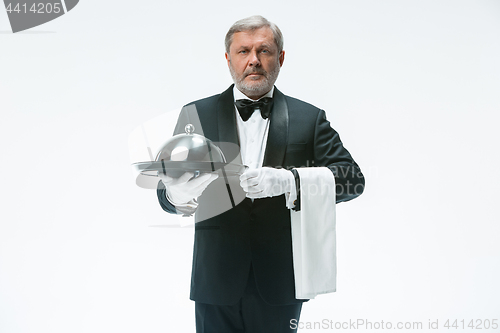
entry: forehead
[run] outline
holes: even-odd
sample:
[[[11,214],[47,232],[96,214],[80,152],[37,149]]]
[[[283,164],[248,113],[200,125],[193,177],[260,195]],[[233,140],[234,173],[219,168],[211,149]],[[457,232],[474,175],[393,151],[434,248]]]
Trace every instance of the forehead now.
[[[275,46],[273,32],[269,27],[265,27],[254,30],[244,31],[234,33],[231,45],[231,49],[235,48],[244,47],[253,47],[265,44],[269,46]]]

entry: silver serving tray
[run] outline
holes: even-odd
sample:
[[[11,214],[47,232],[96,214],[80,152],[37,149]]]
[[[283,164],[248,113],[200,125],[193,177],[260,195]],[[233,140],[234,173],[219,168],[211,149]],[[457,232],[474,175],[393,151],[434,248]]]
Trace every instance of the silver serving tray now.
[[[170,176],[174,178],[179,178],[184,172],[193,172],[197,176],[203,173],[212,173],[217,172],[221,177],[234,176],[240,176],[248,167],[240,164],[217,162],[205,162],[183,161],[148,161],[146,162],[140,162],[132,164],[133,168],[137,171],[146,176],[150,176],[157,177],[159,173],[162,173]]]

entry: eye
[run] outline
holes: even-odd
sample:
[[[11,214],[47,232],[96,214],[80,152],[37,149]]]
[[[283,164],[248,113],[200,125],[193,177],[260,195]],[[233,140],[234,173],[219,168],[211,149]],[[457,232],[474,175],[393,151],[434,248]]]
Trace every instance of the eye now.
[[[245,50],[240,50],[239,53],[241,54],[245,54],[248,52]]]

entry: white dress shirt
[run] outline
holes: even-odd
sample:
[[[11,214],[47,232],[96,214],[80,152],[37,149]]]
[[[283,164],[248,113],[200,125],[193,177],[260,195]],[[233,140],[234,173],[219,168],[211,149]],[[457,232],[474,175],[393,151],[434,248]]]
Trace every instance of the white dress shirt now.
[[[261,115],[260,109],[256,109],[247,121],[243,121],[235,105],[236,119],[240,145],[240,150],[242,161],[242,163],[252,169],[262,167],[266,147],[269,128],[269,118],[263,119]],[[235,85],[233,89],[234,100],[245,99],[250,99],[238,90]],[[273,96],[274,87],[265,95],[260,98]]]
[[[270,118],[263,119],[259,108],[255,110],[247,121],[243,121],[235,105],[237,125],[240,144],[240,151],[243,164],[247,166],[251,169],[262,167],[266,148],[270,122]],[[293,202],[297,198],[295,186],[292,187],[292,192],[286,192],[285,195],[288,209],[295,206]],[[240,91],[235,86],[233,89],[233,94],[235,101],[242,99],[250,99]],[[273,97],[274,85],[270,91],[259,99],[266,97]]]

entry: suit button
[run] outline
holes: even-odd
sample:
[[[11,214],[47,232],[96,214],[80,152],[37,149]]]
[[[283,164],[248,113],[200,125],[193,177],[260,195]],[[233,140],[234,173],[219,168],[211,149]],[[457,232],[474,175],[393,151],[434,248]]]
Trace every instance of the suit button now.
[[[297,205],[297,200],[294,200],[293,203],[295,205]]]

